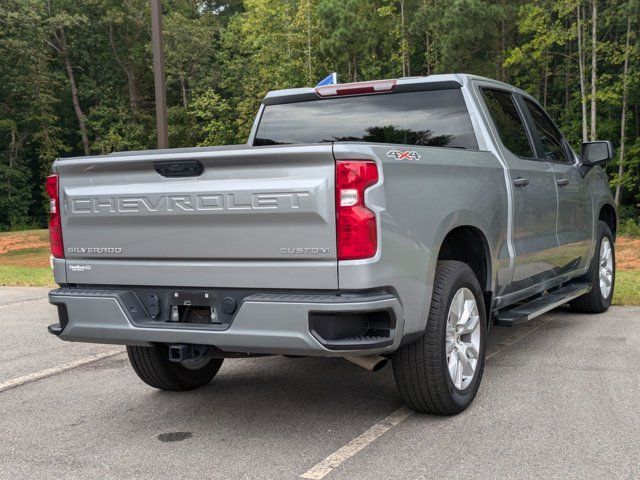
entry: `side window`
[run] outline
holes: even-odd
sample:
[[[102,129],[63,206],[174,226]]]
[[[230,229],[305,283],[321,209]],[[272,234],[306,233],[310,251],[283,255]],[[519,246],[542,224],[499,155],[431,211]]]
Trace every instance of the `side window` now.
[[[520,157],[534,158],[532,147],[526,132],[524,124],[515,104],[513,97],[510,93],[497,90],[482,89],[485,101],[498,131],[500,137],[503,143],[511,152]]]
[[[564,143],[562,136],[560,132],[541,108],[529,100],[525,98],[524,101],[531,115],[534,125],[542,146],[543,150],[544,159],[549,161],[560,162],[570,162]]]

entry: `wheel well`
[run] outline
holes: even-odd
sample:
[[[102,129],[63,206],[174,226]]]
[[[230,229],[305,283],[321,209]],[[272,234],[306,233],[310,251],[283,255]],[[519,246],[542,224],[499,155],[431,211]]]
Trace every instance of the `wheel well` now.
[[[446,236],[439,251],[438,260],[453,260],[460,261],[467,264],[474,272],[481,286],[482,290],[486,292],[491,289],[491,283],[490,258],[488,244],[483,234],[479,229],[469,226],[462,226],[451,230]]]
[[[605,222],[609,227],[615,239],[616,233],[616,216],[614,208],[610,204],[606,204],[602,206],[599,215],[599,219]]]

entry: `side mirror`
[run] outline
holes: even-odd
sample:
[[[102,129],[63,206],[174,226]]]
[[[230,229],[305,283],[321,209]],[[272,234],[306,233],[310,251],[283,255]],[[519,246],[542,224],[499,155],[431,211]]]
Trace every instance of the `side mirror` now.
[[[591,142],[586,142],[582,144],[581,159],[581,163],[586,166],[602,165],[612,160],[614,156],[614,147],[610,141],[593,141]]]

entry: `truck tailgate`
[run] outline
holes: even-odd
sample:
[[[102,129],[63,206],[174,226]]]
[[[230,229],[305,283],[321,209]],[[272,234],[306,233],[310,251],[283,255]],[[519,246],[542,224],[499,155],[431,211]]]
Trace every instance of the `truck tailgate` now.
[[[233,287],[250,288],[337,288],[336,234],[335,229],[334,161],[330,145],[253,148],[224,148],[184,151],[145,152],[58,160],[54,167],[60,177],[62,228],[66,259],[67,283],[95,284]],[[190,176],[180,177],[186,167],[198,170],[200,164],[203,172],[187,172]]]

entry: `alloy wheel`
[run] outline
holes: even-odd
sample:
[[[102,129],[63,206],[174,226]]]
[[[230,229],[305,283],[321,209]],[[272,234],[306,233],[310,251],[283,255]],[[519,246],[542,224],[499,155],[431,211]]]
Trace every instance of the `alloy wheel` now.
[[[600,291],[603,298],[607,299],[611,292],[613,280],[613,254],[611,244],[609,238],[603,237],[601,242],[600,249],[599,274],[599,279]]]
[[[480,324],[480,317],[476,300],[470,289],[464,287],[457,290],[451,302],[448,313],[446,332],[446,357],[448,372],[452,382],[456,389],[465,390],[474,378],[479,356],[481,331]]]

